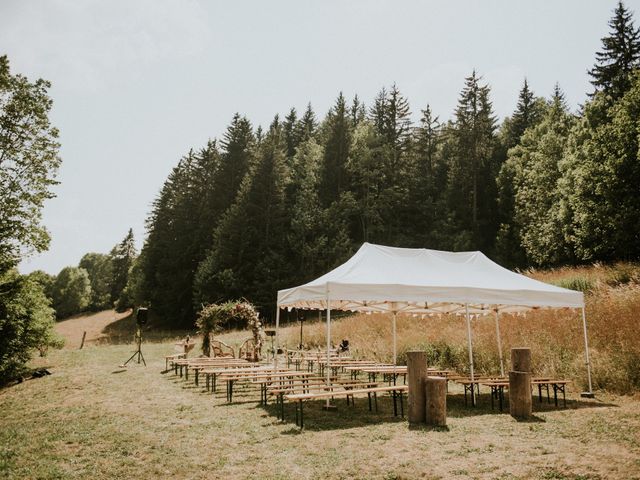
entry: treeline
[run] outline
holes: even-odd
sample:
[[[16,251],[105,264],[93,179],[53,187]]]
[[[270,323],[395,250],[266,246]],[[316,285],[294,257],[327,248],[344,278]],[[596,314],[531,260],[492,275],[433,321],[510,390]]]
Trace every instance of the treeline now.
[[[133,305],[127,287],[129,271],[132,267],[137,256],[133,233],[131,228],[124,239],[112,248],[109,254],[97,253],[88,253],[84,255],[77,266],[69,266],[64,268],[56,275],[52,275],[40,270],[30,273],[29,277],[39,284],[49,299],[56,313],[57,318],[65,318],[75,314],[87,311],[97,311],[114,308],[119,311],[123,311]]]
[[[547,99],[536,95],[524,80],[514,113],[499,124],[492,107],[490,88],[474,70],[466,80],[451,120],[441,121],[427,104],[421,111],[419,123],[413,124],[409,103],[395,84],[381,91],[367,108],[358,96],[348,101],[341,93],[326,116],[320,121],[310,106],[300,115],[294,108],[283,118],[276,116],[267,129],[255,128],[247,118],[236,114],[221,139],[211,141],[203,148],[189,152],[172,171],[155,201],[147,223],[148,234],[140,257],[131,271],[129,289],[136,303],[152,305],[156,313],[175,325],[192,325],[196,312],[204,303],[244,297],[257,305],[267,317],[272,314],[277,290],[306,282],[347,259],[363,242],[451,250],[481,250],[507,267],[540,266],[640,258],[640,168],[638,140],[640,125],[640,35],[629,12],[620,2],[610,23],[611,29],[590,73],[594,90],[578,113],[571,113],[559,85]]]

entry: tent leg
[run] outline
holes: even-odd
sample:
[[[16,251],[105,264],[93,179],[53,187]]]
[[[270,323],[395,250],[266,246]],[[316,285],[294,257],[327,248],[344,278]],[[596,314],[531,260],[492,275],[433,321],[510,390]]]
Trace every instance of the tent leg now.
[[[592,388],[591,368],[590,361],[588,341],[587,330],[585,307],[582,307],[582,314],[583,328],[585,348],[585,354],[587,370],[588,378],[588,385],[589,389],[588,392],[583,392],[580,396],[588,398],[593,398],[594,394]]]
[[[327,386],[330,386],[331,382],[330,376],[331,376],[330,354],[331,336],[331,326],[330,305],[329,298],[327,294],[327,309],[326,313],[327,323],[327,351],[326,374],[326,378]],[[325,409],[330,409],[330,398],[327,396]]]
[[[498,350],[500,361],[500,365],[501,377],[505,377],[504,368],[504,364],[502,350],[501,338],[499,324],[499,312],[496,307],[495,314],[496,331]]]
[[[277,369],[278,365],[277,356],[277,352],[279,348],[279,325],[280,313],[280,309],[279,305],[277,305],[276,316],[276,324],[275,328],[276,332],[275,339],[275,348],[273,352],[274,365]]]
[[[468,337],[469,359],[470,368],[471,388],[471,397],[472,405],[475,405],[474,380],[475,380],[474,371],[473,357],[472,348],[472,337],[468,304],[465,304],[466,315],[467,329]]]
[[[393,380],[394,386],[396,383],[396,377],[397,355],[397,334],[396,323],[397,315],[396,311],[393,311],[393,326],[392,324],[393,332],[393,363],[394,367],[393,374]]]

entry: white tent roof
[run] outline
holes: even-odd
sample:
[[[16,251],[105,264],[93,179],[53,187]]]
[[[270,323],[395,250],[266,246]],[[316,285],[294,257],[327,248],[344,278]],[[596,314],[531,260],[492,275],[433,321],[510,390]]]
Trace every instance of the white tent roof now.
[[[332,309],[357,311],[384,312],[390,311],[420,313],[463,312],[467,303],[471,313],[487,313],[496,308],[502,311],[520,311],[543,307],[584,307],[584,297],[582,292],[565,289],[532,279],[504,268],[489,259],[482,252],[451,252],[423,249],[396,248],[364,243],[355,255],[343,264],[315,280],[303,285],[278,291],[278,306],[286,308],[319,309],[327,308],[327,298]]]

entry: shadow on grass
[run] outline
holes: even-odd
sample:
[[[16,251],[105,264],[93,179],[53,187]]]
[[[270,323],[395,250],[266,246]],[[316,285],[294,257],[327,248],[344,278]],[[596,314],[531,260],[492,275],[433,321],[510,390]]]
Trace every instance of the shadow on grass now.
[[[502,411],[499,408],[499,402],[495,398],[493,409],[491,406],[491,399],[490,394],[481,394],[476,401],[476,406],[471,406],[469,399],[466,405],[463,394],[453,394],[449,393],[447,396],[447,417],[460,418],[484,415],[494,415],[505,414],[509,415],[509,400],[506,394],[503,402]],[[558,401],[558,406],[556,406],[552,396],[549,400],[544,396],[541,402],[536,394],[533,400],[532,408],[534,413],[543,413],[555,411],[567,411],[586,408],[618,407],[617,404],[610,403],[594,400],[586,400],[571,398],[567,398],[566,408],[561,398]]]
[[[378,411],[368,411],[368,398],[356,398],[355,405],[347,405],[346,400],[337,398],[331,403],[337,407],[330,410],[324,410],[325,400],[309,401],[304,402],[304,430],[315,431],[346,430],[375,425],[394,423],[404,423],[406,419],[406,397],[404,401],[405,417],[400,416],[400,407],[398,403],[398,416],[393,416],[393,400],[389,397],[378,397]],[[296,404],[284,402],[284,421],[278,418],[281,412],[280,406],[273,403],[256,407],[261,408],[279,424],[291,424],[292,428],[282,431],[282,435],[299,434],[300,428],[295,425],[296,417]]]
[[[135,316],[132,312],[131,314],[107,325],[101,332],[104,336],[96,340],[96,344],[101,345],[114,345],[129,344],[134,342],[134,337],[137,328]],[[142,334],[143,342],[156,343],[161,343],[166,341],[183,339],[188,334],[193,336],[195,330],[173,329],[152,319],[150,322],[142,327]]]

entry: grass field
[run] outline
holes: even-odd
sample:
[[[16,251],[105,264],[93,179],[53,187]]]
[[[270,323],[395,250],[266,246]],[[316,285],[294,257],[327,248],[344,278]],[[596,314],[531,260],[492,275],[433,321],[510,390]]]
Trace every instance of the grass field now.
[[[393,417],[389,399],[382,401],[379,413],[369,413],[364,398],[356,402],[355,408],[337,400],[338,410],[325,412],[317,402],[305,409],[305,431],[299,432],[289,411],[287,423],[278,422],[273,406],[259,407],[256,391],[240,391],[233,405],[226,405],[223,392],[215,396],[170,373],[164,373],[163,355],[174,352],[172,338],[143,344],[147,367],[135,364],[127,369],[117,367],[134,352],[131,344],[90,343],[82,351],[72,345],[34,363],[49,367],[53,374],[0,390],[0,475],[6,478],[309,478],[531,478],[554,479],[640,478],[640,402],[632,397],[599,394],[596,401],[580,401],[573,391],[568,409],[556,409],[534,402],[535,418],[529,422],[517,422],[506,413],[491,410],[488,395],[484,395],[478,408],[465,407],[461,396],[454,391],[448,398],[448,429],[409,429],[406,421]],[[236,331],[224,339],[238,343],[245,333]]]

